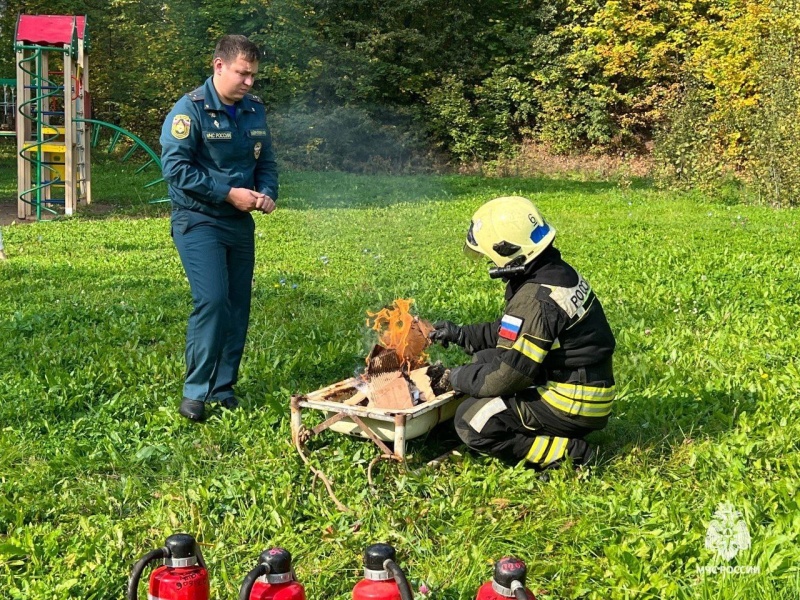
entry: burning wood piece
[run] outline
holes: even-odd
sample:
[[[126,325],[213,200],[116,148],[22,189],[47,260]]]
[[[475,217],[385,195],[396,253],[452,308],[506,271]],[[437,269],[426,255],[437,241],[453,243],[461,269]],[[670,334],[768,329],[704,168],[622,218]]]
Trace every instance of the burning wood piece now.
[[[431,381],[427,374],[427,367],[422,367],[411,372],[407,373],[400,369],[379,373],[363,379],[363,383],[358,383],[358,393],[343,402],[348,405],[361,404],[366,400],[368,406],[390,409],[398,409],[411,408],[421,403],[434,400],[436,396],[431,386]]]
[[[368,326],[379,333],[380,343],[375,345],[366,358],[367,367],[363,377],[363,385],[359,385],[359,392],[368,399],[368,406],[393,409],[410,408],[421,402],[435,399],[435,395],[432,391],[429,378],[420,367],[426,367],[424,350],[429,345],[428,334],[433,328],[430,323],[410,314],[409,309],[414,300],[396,299],[392,307],[387,307],[376,313],[367,313],[373,319],[367,321]],[[354,396],[347,403],[361,403],[361,399]]]
[[[409,377],[399,363],[395,353],[380,346],[376,346],[371,353],[372,359],[368,361],[367,372],[361,377],[362,381],[358,385],[359,393],[368,399],[368,405],[383,408],[410,408],[419,402],[421,395],[416,384]],[[386,357],[387,361],[379,360]],[[352,401],[357,402],[354,397]]]
[[[397,353],[393,350],[377,344],[372,349],[366,359],[367,365],[365,374],[367,378],[373,377],[382,373],[393,371],[400,371],[402,366],[400,358]]]
[[[409,309],[414,300],[407,299],[396,299],[392,307],[387,307],[376,313],[367,313],[372,319],[372,323],[367,319],[367,325],[379,333],[379,341],[382,346],[395,352],[400,362],[411,370],[423,365],[426,358],[424,351],[431,342],[427,337],[434,327],[428,322],[410,314]]]
[[[382,374],[374,378],[371,383],[372,391],[370,398],[369,406],[380,408],[397,409],[412,408],[415,404],[408,381],[400,371],[389,372]]]
[[[427,336],[433,328],[429,323],[411,315],[408,310],[413,300],[397,299],[392,307],[385,308],[377,313],[368,313],[373,319],[372,328],[379,332],[380,343],[373,346],[366,359],[367,366],[364,374],[357,378],[348,395],[338,392],[328,399],[351,406],[364,405],[385,409],[408,409],[422,402],[434,401],[436,397],[424,351],[429,344]],[[438,382],[442,374],[438,370],[435,374]]]

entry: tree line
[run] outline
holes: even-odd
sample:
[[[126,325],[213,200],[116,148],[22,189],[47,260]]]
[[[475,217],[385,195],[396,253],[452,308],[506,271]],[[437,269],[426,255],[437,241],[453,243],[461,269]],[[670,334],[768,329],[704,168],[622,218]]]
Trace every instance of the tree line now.
[[[259,44],[264,53],[255,90],[269,106],[276,144],[284,162],[299,168],[397,171],[426,168],[434,164],[490,161],[513,155],[526,140],[545,145],[553,152],[653,152],[662,180],[690,186],[745,182],[762,201],[790,204],[800,189],[800,163],[797,159],[800,0],[392,0],[47,0],[7,0],[0,22],[0,77],[14,76],[12,41],[16,14],[87,14],[91,43],[91,84],[96,117],[121,125],[154,143],[168,107],[183,93],[197,86],[209,73],[214,41],[223,33],[243,33]]]

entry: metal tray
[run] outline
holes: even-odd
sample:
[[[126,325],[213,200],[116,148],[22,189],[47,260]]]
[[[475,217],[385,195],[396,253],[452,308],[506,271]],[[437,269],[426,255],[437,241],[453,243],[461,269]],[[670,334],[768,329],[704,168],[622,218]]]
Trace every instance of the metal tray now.
[[[437,396],[432,400],[422,402],[410,408],[394,409],[344,404],[342,400],[356,395],[362,382],[354,377],[306,394],[293,396],[291,400],[291,425],[293,438],[296,442],[305,435],[315,435],[328,428],[336,432],[370,439],[386,453],[404,461],[406,441],[426,434],[436,425],[453,417],[464,396],[458,395],[451,391]],[[323,412],[326,420],[310,430],[303,428],[302,417],[304,408]],[[384,442],[394,442],[394,451],[389,450]]]

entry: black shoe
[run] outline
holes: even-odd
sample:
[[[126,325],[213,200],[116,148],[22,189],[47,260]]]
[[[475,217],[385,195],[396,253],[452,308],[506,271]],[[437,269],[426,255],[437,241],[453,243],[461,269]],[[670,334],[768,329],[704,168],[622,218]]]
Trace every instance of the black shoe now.
[[[572,464],[574,468],[585,467],[591,463],[595,456],[595,449],[582,439],[571,439],[567,447],[568,451],[567,454],[572,460]]]
[[[190,420],[197,422],[203,421],[205,417],[205,403],[201,401],[184,398],[181,403],[179,413]]]
[[[226,398],[218,400],[219,405],[223,408],[229,410],[236,410],[239,406],[239,402],[237,398],[232,396]]]

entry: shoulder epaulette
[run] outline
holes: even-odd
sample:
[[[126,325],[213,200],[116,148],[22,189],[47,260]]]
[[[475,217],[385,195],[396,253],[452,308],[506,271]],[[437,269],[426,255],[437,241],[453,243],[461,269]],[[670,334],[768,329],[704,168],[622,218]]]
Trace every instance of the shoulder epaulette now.
[[[205,92],[203,86],[202,86],[188,93],[187,94],[192,101],[204,101],[205,97]]]
[[[264,104],[262,99],[259,96],[252,94],[247,93],[246,96],[249,100],[253,101],[259,104]]]

